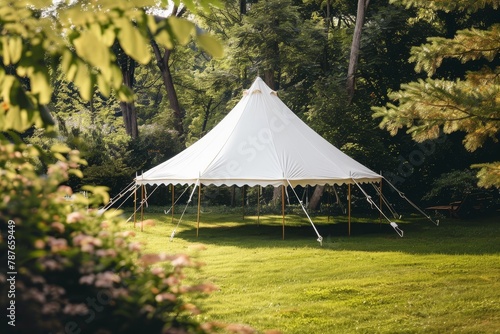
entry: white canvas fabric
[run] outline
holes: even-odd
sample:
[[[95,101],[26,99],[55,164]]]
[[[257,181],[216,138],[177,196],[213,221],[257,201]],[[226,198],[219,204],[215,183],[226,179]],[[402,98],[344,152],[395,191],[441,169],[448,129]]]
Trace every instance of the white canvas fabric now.
[[[257,78],[238,103],[220,123],[195,143],[177,155],[137,177],[136,184],[186,184],[254,186],[271,186],[289,185],[296,186],[353,183],[353,178],[357,182],[379,182],[382,177],[348,156],[324,139],[295,115],[264,82],[261,78]]]

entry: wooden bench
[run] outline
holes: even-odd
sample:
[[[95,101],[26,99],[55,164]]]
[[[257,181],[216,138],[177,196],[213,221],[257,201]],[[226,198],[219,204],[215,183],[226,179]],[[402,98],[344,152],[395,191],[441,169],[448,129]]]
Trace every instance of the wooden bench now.
[[[487,204],[485,204],[493,198],[487,194],[481,193],[466,193],[461,201],[456,201],[452,202],[447,205],[440,205],[428,207],[427,206],[426,210],[431,210],[435,212],[435,213],[444,212],[448,213],[449,217],[454,218],[466,218],[475,212],[478,213],[483,212]]]

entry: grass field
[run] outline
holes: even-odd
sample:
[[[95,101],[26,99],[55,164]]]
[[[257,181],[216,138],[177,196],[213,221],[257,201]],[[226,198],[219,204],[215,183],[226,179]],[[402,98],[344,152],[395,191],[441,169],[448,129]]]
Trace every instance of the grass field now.
[[[285,333],[500,333],[500,217],[479,218],[467,221],[448,219],[435,226],[428,220],[412,217],[398,223],[405,233],[402,239],[385,223],[379,224],[378,216],[353,220],[351,236],[347,236],[346,217],[312,217],[324,239],[322,247],[316,240],[316,235],[309,222],[300,215],[287,215],[284,240],[282,240],[281,216],[262,216],[258,225],[256,216],[243,218],[240,214],[203,212],[198,237],[196,237],[196,215],[192,213],[183,217],[173,241],[168,240],[177,222],[172,223],[171,217],[157,213],[146,213],[145,219],[154,219],[155,226],[146,226],[142,232],[137,224],[137,239],[145,243],[145,252],[188,253],[207,264],[199,271],[188,271],[190,279],[212,282],[220,288],[208,297],[200,301],[203,311],[202,320],[247,324],[261,331],[276,329]],[[195,251],[200,243],[207,249]],[[132,222],[123,228],[133,229]]]

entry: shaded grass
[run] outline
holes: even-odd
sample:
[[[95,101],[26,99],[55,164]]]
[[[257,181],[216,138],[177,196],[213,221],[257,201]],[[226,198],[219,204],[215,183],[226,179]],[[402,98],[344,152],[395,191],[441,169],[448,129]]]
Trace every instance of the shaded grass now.
[[[200,317],[205,321],[215,320],[233,323],[246,323],[260,330],[278,329],[285,333],[500,333],[500,217],[488,217],[469,221],[445,220],[438,228],[428,221],[412,217],[398,223],[406,235],[402,239],[385,223],[379,224],[376,217],[357,218],[351,227],[351,237],[347,236],[346,217],[338,217],[329,221],[324,217],[314,217],[314,221],[324,240],[322,247],[316,240],[316,234],[306,219],[296,215],[287,215],[284,240],[282,240],[281,216],[261,216],[259,226],[256,217],[242,217],[233,213],[203,213],[198,236],[196,238],[196,216],[190,213],[183,218],[171,243],[169,239],[177,221],[173,225],[169,216],[148,213],[145,218],[154,219],[156,226],[146,226],[142,233],[137,233],[137,239],[146,242],[146,252],[189,253],[206,263],[202,270],[189,272],[190,279],[208,281],[217,285],[220,289],[201,301],[204,312]],[[192,245],[202,244],[207,248],[200,252],[194,251]]]

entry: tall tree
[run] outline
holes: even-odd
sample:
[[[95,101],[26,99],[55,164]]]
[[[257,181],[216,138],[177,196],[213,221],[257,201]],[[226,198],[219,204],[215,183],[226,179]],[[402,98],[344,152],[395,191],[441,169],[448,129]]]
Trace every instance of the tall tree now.
[[[354,95],[355,89],[355,77],[359,59],[359,54],[361,46],[361,40],[362,28],[364,24],[366,13],[370,0],[358,0],[357,12],[356,17],[356,22],[354,30],[350,55],[349,61],[349,65],[347,75],[347,91],[349,100],[349,104],[352,100]]]
[[[160,71],[167,95],[170,107],[173,113],[173,125],[178,134],[181,139],[184,135],[184,130],[183,121],[185,113],[180,104],[178,96],[175,87],[171,71],[170,58],[174,49],[170,48],[161,48],[153,37],[150,42],[156,59],[156,63]],[[182,17],[186,11],[186,7],[178,8],[179,7],[174,7],[171,15],[175,18]],[[157,18],[157,20],[163,21],[165,18]]]
[[[441,130],[446,133],[459,132],[466,133],[463,143],[467,150],[474,151],[481,147],[489,139],[497,143],[500,129],[500,110],[498,96],[500,89],[500,70],[498,54],[500,50],[500,42],[498,38],[500,27],[498,19],[488,22],[483,16],[478,18],[474,26],[457,31],[452,38],[436,37],[428,38],[427,43],[413,48],[410,61],[414,62],[416,71],[426,73],[429,78],[403,84],[399,91],[390,93],[388,97],[397,102],[374,108],[374,117],[382,117],[380,125],[394,135],[405,126],[414,140],[419,142],[438,137]],[[399,0],[400,4],[427,9],[457,12],[470,16],[477,12],[487,9],[498,17],[499,2],[495,0],[476,1],[472,0],[461,1],[445,0],[438,2]],[[485,187],[500,186],[500,162],[496,161],[479,165],[479,184]],[[451,65],[456,68],[464,67],[467,71],[455,71],[458,75],[453,76],[448,70],[439,76],[439,68]]]
[[[137,62],[123,51],[119,45],[116,45],[117,62],[122,74],[123,83],[132,93],[135,79],[135,73]],[[120,107],[126,132],[131,138],[137,138],[139,134],[138,126],[137,121],[137,116],[134,99],[129,101],[120,101]]]

